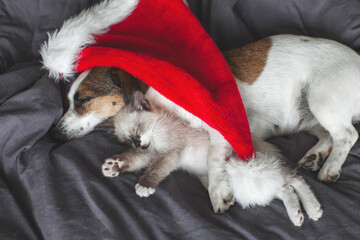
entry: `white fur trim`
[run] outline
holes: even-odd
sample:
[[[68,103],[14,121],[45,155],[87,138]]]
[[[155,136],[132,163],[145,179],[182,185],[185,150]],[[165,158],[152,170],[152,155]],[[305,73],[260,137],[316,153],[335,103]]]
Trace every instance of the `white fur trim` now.
[[[75,67],[74,64],[77,59],[79,54],[85,47],[94,43],[94,36],[100,34],[107,32],[108,28],[112,25],[122,21],[131,14],[138,4],[139,0],[105,0],[88,9],[83,11],[78,15],[64,22],[60,30],[56,30],[53,34],[49,34],[49,40],[43,44],[40,50],[43,60],[42,62],[45,69],[49,70],[49,76],[57,79],[61,77],[65,78],[65,79],[71,76]]]
[[[277,154],[271,155],[256,152],[256,157],[247,162],[231,159],[228,165],[226,163],[226,169],[229,174],[230,180],[230,184],[233,188],[234,197],[237,202],[244,208],[249,206],[260,205],[264,206],[268,204],[281,192],[286,180],[281,168],[281,160]]]

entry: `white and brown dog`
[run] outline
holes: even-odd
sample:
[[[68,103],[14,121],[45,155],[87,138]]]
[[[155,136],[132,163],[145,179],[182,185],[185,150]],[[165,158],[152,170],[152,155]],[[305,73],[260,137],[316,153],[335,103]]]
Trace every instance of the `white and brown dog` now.
[[[360,56],[353,50],[337,42],[329,40],[299,36],[287,35],[280,35],[261,40],[239,49],[229,51],[224,53],[237,81],[245,107],[251,131],[252,137],[263,139],[273,136],[290,134],[301,131],[307,131],[320,139],[297,164],[303,168],[314,171],[320,170],[318,179],[324,181],[335,181],[339,178],[342,166],[351,148],[358,138],[358,133],[352,124],[360,119]]]
[[[103,122],[112,116],[116,115],[125,104],[129,104],[131,93],[136,90],[146,92],[148,87],[145,83],[122,70],[114,68],[102,67],[98,67],[87,71],[82,72],[73,83],[68,94],[69,108],[55,128],[52,135],[59,140],[66,141],[75,138],[81,137],[92,131],[96,125]]]
[[[304,168],[314,171],[320,170],[318,179],[325,181],[335,181],[340,177],[341,167],[345,160],[349,151],[358,138],[358,134],[352,123],[360,119],[360,56],[353,50],[335,41],[302,36],[284,35],[278,35],[258,41],[240,48],[224,52],[224,56],[228,63],[236,79],[248,117],[252,137],[263,140],[273,136],[290,134],[301,131],[307,131],[319,138],[318,143],[297,163]],[[94,130],[95,126],[117,113],[127,100],[132,91],[141,90],[152,103],[163,107],[189,122],[192,127],[201,127],[210,132],[211,146],[216,146],[213,157],[209,157],[209,193],[212,201],[213,207],[216,212],[225,210],[231,205],[233,200],[224,171],[226,163],[225,159],[232,151],[230,146],[218,132],[210,128],[199,119],[165,98],[152,88],[145,85],[139,80],[119,69],[101,68],[95,68],[90,71],[83,72],[74,82],[68,94],[70,105],[69,109],[56,127],[59,136],[64,136],[68,139],[82,136]]]

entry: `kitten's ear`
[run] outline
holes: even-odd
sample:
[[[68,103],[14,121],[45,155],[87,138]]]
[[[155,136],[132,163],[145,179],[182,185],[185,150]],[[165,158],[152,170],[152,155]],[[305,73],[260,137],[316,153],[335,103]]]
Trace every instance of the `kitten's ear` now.
[[[146,110],[150,110],[150,105],[147,99],[146,100],[144,94],[140,91],[136,91],[134,92],[133,92],[131,100],[131,105],[134,110],[139,111]]]
[[[114,134],[115,133],[114,118],[115,117],[111,117],[105,121],[104,122],[97,125],[94,130],[97,131],[105,131],[111,134]]]

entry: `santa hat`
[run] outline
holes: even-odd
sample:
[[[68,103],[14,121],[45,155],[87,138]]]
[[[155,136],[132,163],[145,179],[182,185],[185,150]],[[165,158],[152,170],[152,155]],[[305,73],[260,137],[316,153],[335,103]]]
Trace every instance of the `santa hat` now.
[[[254,154],[247,118],[235,80],[224,58],[214,43],[191,12],[181,0],[104,0],[65,22],[62,27],[51,35],[40,51],[43,58],[44,67],[49,70],[50,76],[56,78],[68,78],[71,74],[100,66],[116,67],[124,70],[147,83],[160,93],[183,108],[201,119],[211,127],[219,131],[231,145],[241,159],[249,160]]]

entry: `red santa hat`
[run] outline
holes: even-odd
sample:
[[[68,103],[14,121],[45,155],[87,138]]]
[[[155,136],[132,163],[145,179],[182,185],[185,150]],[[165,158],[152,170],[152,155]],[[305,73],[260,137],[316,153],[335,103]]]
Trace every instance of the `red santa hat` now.
[[[105,0],[66,21],[60,29],[51,35],[40,51],[43,58],[44,67],[49,70],[50,76],[56,78],[68,78],[72,73],[86,70],[99,66],[116,67],[124,70],[145,82],[167,98],[201,119],[211,127],[219,131],[231,145],[241,159],[248,160],[254,155],[254,151],[245,110],[234,78],[224,58],[214,43],[191,12],[181,0]]]

